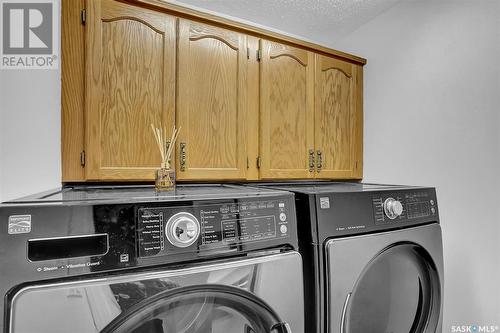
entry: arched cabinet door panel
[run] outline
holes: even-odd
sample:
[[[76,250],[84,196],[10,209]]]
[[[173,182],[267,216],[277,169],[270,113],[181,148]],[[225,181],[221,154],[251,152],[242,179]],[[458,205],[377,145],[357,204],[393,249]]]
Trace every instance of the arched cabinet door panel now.
[[[321,55],[316,55],[315,113],[314,128],[316,153],[316,178],[331,178],[344,179],[361,177],[362,161],[362,100],[360,99],[362,79],[362,68],[358,65]]]
[[[362,107],[361,102],[362,70],[360,66],[336,59],[316,54],[315,117],[316,178],[331,178],[344,179],[361,177],[362,161]]]
[[[151,132],[150,123],[166,126],[170,130],[174,123],[175,87],[175,39],[176,33],[175,18],[164,14],[110,0],[88,1],[87,10],[86,73],[86,180],[154,180],[154,170],[160,166],[159,152]]]
[[[247,78],[247,37],[239,33],[191,21],[179,19],[178,76],[177,127],[182,127],[178,141],[177,178],[184,180],[207,179],[245,179],[247,166]]]
[[[314,114],[314,55],[308,51],[265,40],[261,40],[261,49],[260,101],[261,155],[262,160],[260,173],[262,179],[295,178],[314,178],[314,168],[313,164],[314,144],[313,124]]]

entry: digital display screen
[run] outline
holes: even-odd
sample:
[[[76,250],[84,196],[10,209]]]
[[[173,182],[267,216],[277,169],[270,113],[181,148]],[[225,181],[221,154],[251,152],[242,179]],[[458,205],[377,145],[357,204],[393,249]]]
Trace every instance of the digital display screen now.
[[[407,216],[409,219],[423,217],[430,216],[430,209],[429,202],[415,202],[413,203],[408,203],[407,206]]]

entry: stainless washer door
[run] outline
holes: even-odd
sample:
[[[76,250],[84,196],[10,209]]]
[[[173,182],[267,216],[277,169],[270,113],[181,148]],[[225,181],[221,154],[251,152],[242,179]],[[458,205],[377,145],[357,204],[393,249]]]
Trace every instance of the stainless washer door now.
[[[442,310],[443,268],[441,230],[438,224],[429,225],[382,233],[333,239],[326,242],[327,285],[327,324],[329,333],[441,333]]]
[[[289,325],[281,320],[280,316],[264,301],[252,293],[237,287],[213,284],[209,285],[188,286],[165,291],[144,300],[120,315],[103,329],[101,333],[165,333],[174,332],[179,333],[214,332],[214,325],[217,320],[232,321],[232,327],[224,327],[224,332],[230,329],[236,332],[254,332],[291,333]]]
[[[302,260],[299,252],[291,252],[187,265],[183,268],[167,268],[138,273],[116,275],[93,279],[41,284],[28,286],[18,291],[10,300],[9,333],[98,333],[102,332],[153,333],[224,333],[228,332],[261,333],[263,327],[273,321],[273,325],[278,324],[273,333],[283,331],[286,325],[279,322],[286,322],[294,333],[304,333],[304,318],[302,267]]]

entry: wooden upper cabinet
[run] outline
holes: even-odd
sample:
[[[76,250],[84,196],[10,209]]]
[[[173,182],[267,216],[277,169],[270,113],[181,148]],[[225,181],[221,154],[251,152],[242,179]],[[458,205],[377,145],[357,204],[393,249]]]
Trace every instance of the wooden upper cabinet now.
[[[62,154],[63,182],[102,181],[153,181],[155,171],[160,165],[160,156],[150,125],[163,126],[168,132],[175,126],[181,130],[172,159],[178,180],[191,181],[301,179],[362,179],[363,122],[362,101],[364,59],[299,40],[203,13],[183,9],[166,1],[157,1],[148,5],[140,1],[122,0],[62,0],[62,94]]]
[[[362,77],[361,67],[350,63],[333,58],[320,55],[316,55],[315,116],[316,177],[317,178],[334,178],[338,179],[361,178],[362,122],[362,93],[361,89]]]
[[[247,166],[247,135],[248,127],[246,123],[247,115],[247,55],[246,36],[239,33],[199,23],[181,19],[179,23],[178,54],[178,78],[177,127],[182,127],[178,141],[177,175],[178,179],[245,179]]]
[[[260,175],[262,179],[310,178],[314,176],[314,166],[310,164],[314,155],[314,54],[307,51],[262,39],[261,45],[260,90],[260,128],[261,162]]]
[[[166,126],[170,130],[174,125],[176,33],[175,18],[161,13],[110,0],[88,1],[87,11],[86,110],[86,128],[85,137],[87,161],[86,166],[86,180],[154,180],[154,170],[160,166],[159,152],[151,130],[150,124]]]

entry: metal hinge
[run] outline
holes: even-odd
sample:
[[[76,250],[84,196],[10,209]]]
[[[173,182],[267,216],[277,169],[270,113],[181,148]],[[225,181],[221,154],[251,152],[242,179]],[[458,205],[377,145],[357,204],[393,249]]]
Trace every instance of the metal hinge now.
[[[81,11],[81,23],[82,25],[86,25],[86,10],[84,9],[82,10]]]
[[[259,170],[261,167],[261,158],[259,155],[256,159],[256,165]]]
[[[247,47],[247,59],[250,59],[250,48]]]
[[[256,52],[256,57],[257,61],[261,61],[262,57],[262,51],[260,47],[259,48]]]
[[[85,167],[85,151],[82,151],[80,154],[80,163],[82,167]]]

